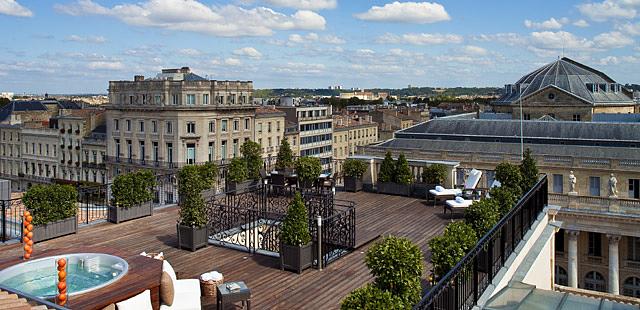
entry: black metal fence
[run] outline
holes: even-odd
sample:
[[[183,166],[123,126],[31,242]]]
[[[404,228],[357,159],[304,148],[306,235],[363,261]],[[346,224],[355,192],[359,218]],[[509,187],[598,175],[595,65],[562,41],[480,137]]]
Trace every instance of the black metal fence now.
[[[322,257],[322,264],[327,265],[350,252],[355,246],[355,202],[335,200],[332,191],[319,188],[315,189],[302,189],[294,187],[261,184],[244,192],[224,193],[212,196],[207,204],[207,216],[209,235],[214,244],[254,253],[275,256],[279,256],[280,235],[281,225],[288,208],[296,192],[301,192],[308,214],[310,232],[315,246],[321,241]],[[317,222],[318,216],[322,219],[320,237]],[[318,251],[314,251],[317,266],[317,255]]]
[[[548,182],[545,175],[529,192],[525,194],[511,210],[488,232],[483,236],[472,250],[451,270],[434,285],[423,297],[420,303],[414,309],[443,309],[452,310],[473,308],[477,304],[478,299],[492,282],[497,272],[504,266],[505,262],[531,227],[548,202]]]
[[[0,219],[0,241],[4,242],[15,239],[20,239],[22,234],[22,216],[25,209],[21,197],[16,199],[4,200],[0,200],[0,206],[1,210]]]

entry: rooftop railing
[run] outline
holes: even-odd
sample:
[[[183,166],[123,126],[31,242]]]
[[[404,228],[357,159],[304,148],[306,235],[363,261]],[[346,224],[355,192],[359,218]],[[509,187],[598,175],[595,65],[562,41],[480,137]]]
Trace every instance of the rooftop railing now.
[[[547,177],[543,176],[535,186],[521,198],[513,208],[488,232],[479,240],[475,247],[468,252],[462,260],[434,285],[423,297],[419,304],[413,309],[471,309],[476,305],[480,297],[492,282],[496,274],[505,264],[507,260],[524,236],[532,227],[539,215],[547,204],[548,200]]]

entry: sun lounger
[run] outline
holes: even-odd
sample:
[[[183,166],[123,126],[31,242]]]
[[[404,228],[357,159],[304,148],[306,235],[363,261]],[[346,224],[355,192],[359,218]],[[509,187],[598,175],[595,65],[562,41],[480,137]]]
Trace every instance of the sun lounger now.
[[[461,209],[463,210],[468,207],[471,206],[474,201],[474,200],[463,199],[462,197],[456,197],[456,199],[451,200],[447,200],[446,203],[443,208],[443,213],[447,214],[446,213],[446,210],[448,210],[452,213],[457,209]]]
[[[434,207],[437,202],[454,198],[461,195],[466,192],[475,190],[480,180],[482,175],[482,171],[472,169],[469,173],[468,177],[464,184],[463,188],[447,189],[437,185],[435,189],[429,190],[429,194],[434,197]]]

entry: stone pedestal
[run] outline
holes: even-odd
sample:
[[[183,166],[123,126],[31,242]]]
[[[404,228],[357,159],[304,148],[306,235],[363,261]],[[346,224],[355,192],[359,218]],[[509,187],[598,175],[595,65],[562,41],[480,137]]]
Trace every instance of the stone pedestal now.
[[[568,230],[567,233],[569,237],[568,248],[568,283],[570,287],[577,288],[578,286],[578,269],[577,265],[578,261],[578,237],[580,232],[576,231]]]
[[[608,293],[619,295],[619,242],[622,236],[616,235],[607,235],[609,246],[608,245],[609,251],[608,255],[609,259],[609,270]]]

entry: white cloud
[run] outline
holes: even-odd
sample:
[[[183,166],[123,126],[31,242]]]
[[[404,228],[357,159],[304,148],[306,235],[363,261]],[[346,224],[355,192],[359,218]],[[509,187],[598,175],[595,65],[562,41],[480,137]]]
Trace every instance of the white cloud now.
[[[550,30],[554,30],[561,29],[568,21],[568,19],[564,18],[559,19],[551,18],[547,20],[540,22],[534,22],[529,20],[525,20],[524,23],[527,28],[539,29]]]
[[[92,61],[94,62],[89,62],[87,65],[88,68],[94,70],[111,70],[113,71],[126,69],[123,63],[118,61],[112,61],[114,62],[106,61]]]
[[[21,5],[15,0],[0,0],[0,14],[8,15],[12,16],[21,17],[29,17],[33,16],[32,11],[25,7]]]
[[[107,39],[101,36],[90,36],[84,37],[77,35],[71,35],[67,37],[66,36],[65,41],[75,42],[86,43],[91,43],[100,44],[104,43],[108,40]]]
[[[634,43],[633,39],[632,39],[617,31],[611,31],[613,32],[603,33],[595,36],[593,40],[598,47],[606,49],[619,48],[624,47],[630,45]]]
[[[462,47],[461,52],[467,55],[478,56],[484,56],[488,54],[488,51],[484,48],[477,46],[469,45],[465,45],[467,46]]]
[[[286,15],[264,7],[259,7],[248,9],[233,5],[209,6],[196,0],[149,0],[133,4],[121,4],[108,8],[89,0],[78,0],[74,4],[64,5],[58,4],[54,6],[57,11],[74,16],[87,15],[101,15],[113,17],[131,25],[200,33],[224,37],[251,36],[266,36],[271,35],[278,30],[324,30],[327,21],[320,15],[310,10],[300,10],[291,15]]]
[[[524,45],[528,41],[524,37],[519,34],[515,33],[498,33],[494,34],[481,34],[473,38],[477,41],[488,42],[496,42],[505,44],[509,46],[517,46]]]
[[[589,3],[584,3],[577,6],[579,11],[584,15],[595,21],[602,22],[611,19],[630,19],[636,17],[637,11],[631,6],[637,4],[638,1],[622,0],[604,0],[603,2]]]
[[[262,55],[258,50],[252,47],[242,47],[244,48],[237,49],[233,51],[233,54],[237,56],[243,56],[248,57],[254,59],[259,59],[263,56]]]
[[[199,56],[203,53],[202,52],[196,49],[190,48],[179,49],[178,53],[184,56],[193,57]]]
[[[242,65],[242,63],[239,59],[235,58],[227,58],[224,60],[224,64],[228,66],[238,66]]]
[[[288,36],[289,44],[302,44],[315,42],[319,42],[329,44],[344,44],[347,42],[341,38],[334,35],[325,35],[321,36],[312,32],[305,35],[297,34],[292,34]]]
[[[585,28],[590,26],[588,22],[586,20],[582,19],[578,20],[573,23],[574,26],[582,28]]]
[[[449,15],[446,11],[443,5],[433,2],[396,2],[386,4],[382,7],[378,6],[371,7],[367,12],[355,14],[355,17],[362,20],[381,22],[399,22],[423,24],[450,20],[451,19]]]
[[[569,32],[563,31],[554,32],[550,31],[545,31],[543,32],[535,32],[531,33],[531,42],[533,48],[548,49],[554,49],[558,50],[563,49],[578,51],[593,50],[594,46],[594,42],[586,39],[578,37]]]
[[[370,49],[359,49],[356,51],[356,55],[360,57],[372,57],[375,53],[376,52]]]
[[[633,36],[640,36],[640,23],[633,23],[635,24],[630,23],[626,23],[617,27],[618,30],[626,33]]]
[[[410,33],[399,35],[388,33],[376,38],[376,42],[382,44],[412,44],[417,45],[457,43],[456,44],[463,42],[463,37],[459,35],[451,34],[447,34],[415,33]]]
[[[312,10],[331,9],[336,8],[337,4],[337,0],[266,0],[264,1],[275,6],[293,8],[297,9]]]
[[[289,62],[286,64],[275,68],[276,73],[277,72],[292,74],[302,75],[307,74],[315,74],[322,73],[327,67],[323,64],[303,63],[299,62]]]

